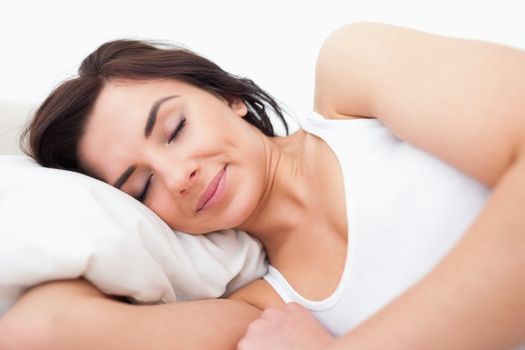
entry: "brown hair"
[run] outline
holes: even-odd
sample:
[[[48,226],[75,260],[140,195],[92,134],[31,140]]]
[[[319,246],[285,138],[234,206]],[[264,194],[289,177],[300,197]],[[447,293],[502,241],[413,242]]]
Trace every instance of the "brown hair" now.
[[[83,60],[79,68],[77,77],[65,81],[50,94],[38,109],[29,125],[25,129],[21,139],[21,145],[25,152],[43,166],[63,169],[86,173],[79,161],[77,155],[78,142],[82,136],[88,118],[99,94],[107,81],[114,79],[146,80],[151,79],[176,79],[193,85],[230,101],[234,98],[241,98],[248,107],[248,114],[244,119],[256,127],[268,136],[275,136],[273,127],[265,107],[270,107],[283,124],[288,135],[288,126],[278,103],[251,80],[235,76],[223,70],[213,62],[186,49],[159,43],[133,40],[117,40],[103,44]]]

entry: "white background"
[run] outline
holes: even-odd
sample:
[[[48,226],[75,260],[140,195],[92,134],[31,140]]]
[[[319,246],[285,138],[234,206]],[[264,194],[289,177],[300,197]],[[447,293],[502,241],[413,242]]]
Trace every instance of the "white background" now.
[[[74,74],[82,58],[105,41],[117,38],[141,38],[160,39],[180,43],[213,60],[230,72],[251,78],[295,113],[311,110],[313,90],[313,71],[317,52],[325,37],[340,25],[353,21],[373,20],[408,26],[437,33],[496,41],[525,49],[525,1],[455,1],[445,0],[423,1],[273,1],[178,1],[144,0],[139,2],[102,0],[74,1],[21,1],[4,2],[0,11],[0,100],[35,104],[42,100],[57,83]]]

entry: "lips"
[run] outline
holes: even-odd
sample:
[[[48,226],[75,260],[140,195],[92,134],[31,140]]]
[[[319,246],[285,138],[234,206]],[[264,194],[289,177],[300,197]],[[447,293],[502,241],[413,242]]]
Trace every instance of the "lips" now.
[[[215,204],[221,199],[223,194],[226,180],[226,166],[220,170],[210,182],[198,201],[197,207],[197,211],[212,207]]]

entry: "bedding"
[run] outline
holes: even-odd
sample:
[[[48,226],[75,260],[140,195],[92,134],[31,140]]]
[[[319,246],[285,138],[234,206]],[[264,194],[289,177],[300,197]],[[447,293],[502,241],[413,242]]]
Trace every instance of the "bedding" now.
[[[18,141],[23,128],[30,119],[32,114],[31,113],[36,107],[32,104],[24,103],[13,101],[4,101],[0,98],[0,155],[7,154],[22,154],[22,151],[20,150]]]
[[[102,182],[77,173],[41,167],[26,156],[2,155],[0,162],[0,315],[29,287],[46,281],[84,277],[107,294],[127,297],[133,301],[143,303],[157,303],[220,297],[228,294],[249,282],[264,275],[267,270],[266,256],[259,242],[242,231],[228,230],[197,236],[173,231],[151,211],[130,196]]]

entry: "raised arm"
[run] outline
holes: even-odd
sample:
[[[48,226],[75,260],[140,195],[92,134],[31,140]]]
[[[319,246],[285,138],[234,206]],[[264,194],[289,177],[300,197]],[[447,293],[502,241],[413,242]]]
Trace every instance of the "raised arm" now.
[[[522,151],[495,187],[487,205],[480,216],[449,255],[433,271],[414,287],[337,342],[332,349],[384,349],[385,345],[390,349],[508,349],[513,346],[525,344],[525,220],[524,216],[525,200],[525,157]]]
[[[522,143],[525,126],[525,52],[501,45],[471,40],[451,38],[383,24],[369,23],[356,23],[338,29],[327,39],[320,52],[316,68],[315,109],[328,118],[347,118],[351,116],[377,117],[401,138],[433,154],[486,184],[492,187],[514,158],[518,143]]]
[[[109,299],[88,283],[81,280],[49,283],[35,288],[18,301],[13,307],[0,321],[0,349],[36,350],[87,349],[117,349],[136,350],[151,349],[160,350],[235,349],[236,343],[243,333],[248,323],[259,315],[259,310],[245,304],[230,300],[208,300],[149,306],[129,305]]]
[[[427,349],[507,349],[525,342],[525,53],[499,45],[467,40],[448,38],[382,24],[360,23],[341,28],[330,36],[320,52],[316,73],[315,110],[328,118],[377,117],[398,136],[448,162],[492,188],[492,193],[483,211],[450,254],[419,283],[346,335],[334,340],[300,307],[291,305],[283,310],[271,309],[251,325],[241,343],[240,350],[265,349],[268,342],[272,349]]]
[[[320,53],[316,76],[316,110],[330,118],[347,118],[353,116],[377,117],[398,136],[450,163],[494,189],[486,207],[452,252],[421,282],[334,345],[333,349],[383,349],[387,344],[389,349],[500,349],[525,342],[525,212],[525,53],[508,47],[476,41],[449,38],[386,25],[362,23],[341,28],[328,39]]]

